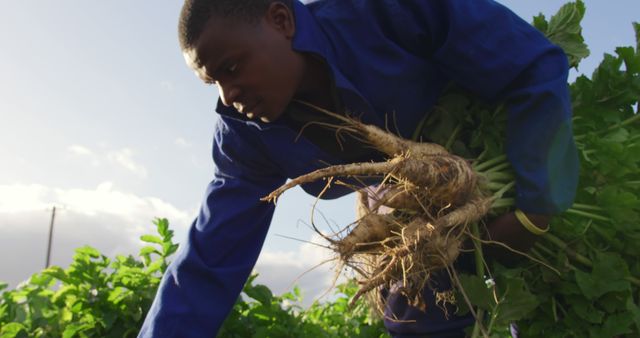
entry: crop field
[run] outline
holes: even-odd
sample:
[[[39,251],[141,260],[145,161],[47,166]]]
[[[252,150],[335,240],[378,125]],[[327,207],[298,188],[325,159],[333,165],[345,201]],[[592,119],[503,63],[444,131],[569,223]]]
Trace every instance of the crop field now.
[[[366,300],[380,288],[403,282],[405,295],[418,307],[423,306],[419,294],[430,272],[445,269],[455,283],[454,292],[441,296],[454,304],[459,314],[472,313],[477,323],[468,330],[471,337],[510,337],[509,325],[516,322],[522,337],[640,337],[640,136],[640,23],[629,24],[636,34],[636,45],[620,47],[605,55],[591,76],[580,76],[569,84],[573,110],[572,127],[580,161],[579,184],[575,202],[568,210],[552,219],[550,226],[528,253],[517,253],[518,261],[506,265],[484,259],[483,219],[515,209],[514,175],[505,154],[507,114],[504,103],[489,105],[453,85],[444,92],[435,108],[416,129],[413,140],[404,140],[382,130],[343,116],[333,116],[342,122],[332,128],[354,134],[387,155],[388,162],[358,163],[327,168],[296,178],[263,199],[270,202],[295,185],[322,179],[336,184],[340,177],[375,176],[383,178],[385,192],[374,206],[359,191],[358,220],[335,235],[324,234],[339,263],[356,273],[357,278],[335,287],[333,299],[302,308],[299,288],[276,296],[266,286],[254,284],[256,276],[251,276],[220,332],[220,337],[388,337],[380,319],[380,302]],[[90,246],[78,248],[69,267],[48,267],[11,291],[0,282],[0,338],[27,337],[135,337],[154,298],[158,285],[177,248],[167,219],[155,219],[157,234],[141,236],[145,245],[136,256],[107,257]],[[536,16],[532,24],[564,50],[572,68],[590,54],[579,24],[585,13],[585,5],[580,1],[565,4],[553,17]],[[454,270],[453,263],[463,249],[473,253],[477,269],[472,273]],[[384,214],[375,212],[383,204],[399,212]],[[465,241],[472,243],[472,248],[462,248]],[[418,142],[428,137],[431,143]]]

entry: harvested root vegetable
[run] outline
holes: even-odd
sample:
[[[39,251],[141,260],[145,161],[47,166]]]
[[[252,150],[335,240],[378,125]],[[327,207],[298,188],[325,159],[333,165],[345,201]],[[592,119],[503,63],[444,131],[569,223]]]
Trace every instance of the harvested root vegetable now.
[[[261,200],[275,202],[284,191],[301,184],[332,177],[371,176],[383,178],[382,192],[370,206],[367,194],[360,190],[357,202],[358,219],[353,226],[333,235],[323,235],[330,243],[344,265],[351,267],[360,274],[361,288],[352,301],[379,287],[393,287],[402,292],[413,305],[420,307],[424,305],[420,295],[432,271],[450,267],[457,257],[468,230],[466,226],[482,218],[490,208],[493,199],[485,197],[484,190],[479,187],[481,181],[467,160],[448,153],[442,146],[405,140],[377,127],[364,124],[356,120],[313,107],[345,123],[345,125],[335,126],[336,130],[347,131],[388,156],[388,161],[373,163],[355,163],[332,166],[295,178]],[[386,214],[377,213],[380,206],[393,207],[393,212]]]
[[[399,155],[385,162],[365,163],[357,163],[333,166],[321,169],[294,179],[290,181],[267,196],[262,200],[274,200],[285,191],[298,185],[329,177],[342,176],[365,176],[388,175],[400,182],[405,181],[427,190],[431,204],[439,206],[445,206],[451,204],[458,206],[465,204],[472,195],[472,191],[476,188],[476,176],[471,167],[464,159],[450,154],[429,155],[419,156],[411,152]],[[416,146],[421,144],[416,142]]]
[[[330,240],[335,247],[335,250],[344,260],[355,254],[370,251],[374,248],[383,244],[381,242],[392,235],[392,230],[396,225],[391,218],[386,215],[381,215],[372,213],[366,215],[358,220],[355,227],[343,238],[339,240]]]
[[[426,189],[431,203],[442,207],[450,204],[457,206],[465,204],[473,195],[473,191],[476,187],[477,177],[469,163],[463,158],[450,154],[441,146],[436,144],[415,142],[398,137],[375,126],[367,125],[353,119],[330,112],[318,107],[312,106],[320,111],[346,123],[346,127],[341,125],[340,130],[353,133],[360,138],[383,153],[389,156],[389,160],[385,162],[369,163],[354,163],[327,167],[299,177],[292,180],[262,199],[268,201],[274,201],[285,191],[298,185],[329,177],[342,176],[365,176],[388,175],[399,182],[407,182],[415,186]]]

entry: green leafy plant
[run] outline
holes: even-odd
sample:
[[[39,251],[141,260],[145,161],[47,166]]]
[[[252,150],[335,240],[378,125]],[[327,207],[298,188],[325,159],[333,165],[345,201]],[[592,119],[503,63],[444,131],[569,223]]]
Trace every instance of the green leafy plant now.
[[[252,275],[244,287],[241,297],[236,303],[231,313],[226,320],[218,336],[223,337],[280,337],[285,338],[308,337],[388,337],[381,321],[373,316],[366,303],[361,302],[353,308],[349,308],[349,299],[354,296],[358,289],[354,280],[337,286],[333,301],[327,302],[314,302],[309,308],[305,309],[300,306],[302,298],[299,288],[295,287],[292,291],[279,296],[274,296],[266,286],[252,284],[258,275]]]
[[[140,249],[139,260],[131,256],[118,255],[112,260],[93,248],[87,246],[77,249],[70,266],[65,269],[53,266],[37,273],[13,290],[6,290],[0,295],[0,338],[47,337],[114,337],[135,337],[153,300],[162,275],[166,271],[170,258],[179,247],[173,241],[173,233],[166,219],[155,219],[157,235],[144,235],[139,239],[148,244]],[[315,303],[307,309],[301,307],[302,296],[298,287],[280,296],[274,295],[266,286],[253,284],[257,275],[252,275],[244,287],[242,295],[237,301],[219,333],[220,337],[386,337],[382,322],[371,317],[367,306],[361,303],[349,312],[347,308],[347,299],[353,296],[357,289],[354,282],[338,286],[333,302]],[[0,284],[0,290],[6,289],[7,284]]]
[[[142,236],[141,240],[155,245],[142,248],[140,255],[142,262],[131,256],[118,255],[112,260],[91,247],[87,246],[76,249],[72,263],[65,269],[55,266],[50,267],[34,275],[15,289],[3,292],[0,301],[0,338],[19,337],[119,337],[135,337],[152,301],[160,279],[167,266],[167,259],[177,250],[177,244],[172,243],[173,231],[168,229],[168,220],[158,218],[154,223],[160,236]]]
[[[638,337],[640,333],[640,223],[640,115],[637,108],[640,95],[640,25],[635,23],[636,46],[616,48],[615,55],[607,54],[591,77],[579,76],[571,86],[574,116],[573,127],[581,161],[580,182],[575,204],[565,213],[553,219],[549,233],[541,237],[528,258],[513,268],[494,263],[474,274],[459,274],[459,280],[465,295],[458,294],[457,300],[467,299],[479,312],[482,326],[490,337],[509,337],[507,325],[516,321],[523,337]],[[148,245],[141,249],[138,259],[120,255],[111,260],[91,247],[78,248],[69,268],[51,267],[36,274],[13,290],[6,290],[7,284],[0,284],[0,338],[25,337],[135,337],[153,299],[160,279],[177,247],[166,219],[158,219],[154,221],[158,234],[141,236]],[[316,303],[306,309],[298,305],[302,298],[298,289],[276,297],[266,286],[254,284],[256,275],[249,279],[220,332],[222,337],[386,337],[381,321],[373,317],[365,304],[359,303],[348,312],[348,301],[358,289],[353,282],[338,286],[332,302]],[[502,193],[496,213],[513,208],[514,200],[510,185],[514,178],[504,155],[506,111],[504,105],[488,106],[465,92],[452,88],[444,95],[435,111],[420,127],[427,138],[466,158],[476,158],[483,166],[479,168],[497,184],[491,188]],[[581,59],[588,55],[579,24],[585,12],[584,3],[578,1],[564,6],[548,21],[542,14],[534,18],[534,25],[565,50],[571,67],[577,67]],[[469,311],[466,301],[458,301],[459,312]]]
[[[551,231],[540,239],[527,258],[515,267],[506,268],[494,262],[486,270],[479,259],[477,275],[460,275],[459,300],[466,298],[476,308],[481,320],[473,333],[477,337],[483,331],[491,337],[510,336],[507,327],[508,323],[517,322],[523,337],[636,337],[640,335],[640,270],[638,242],[640,238],[640,121],[637,104],[640,97],[640,25],[634,22],[637,42],[635,47],[618,47],[613,55],[607,53],[591,77],[581,75],[570,85],[573,110],[573,128],[581,166],[576,202],[570,209],[552,220]],[[489,106],[466,92],[452,87],[442,98],[437,108],[421,127],[424,136],[462,156],[475,159],[476,169],[486,175],[492,183],[491,189],[502,196],[494,205],[494,212],[498,214],[514,208],[513,173],[505,157],[506,122],[507,114],[504,104]],[[548,22],[543,15],[535,16],[533,24],[564,50],[573,68],[589,53],[581,34],[580,22],[585,12],[584,3],[577,1],[563,6]],[[465,301],[459,301],[460,313],[469,310]]]

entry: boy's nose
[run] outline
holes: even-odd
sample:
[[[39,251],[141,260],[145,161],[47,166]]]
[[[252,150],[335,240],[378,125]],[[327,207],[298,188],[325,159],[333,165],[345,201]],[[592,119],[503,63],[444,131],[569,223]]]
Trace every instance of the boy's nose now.
[[[219,84],[218,83],[219,95],[222,102],[225,106],[231,106],[237,99],[240,93],[240,91],[237,87],[233,86],[223,86]]]

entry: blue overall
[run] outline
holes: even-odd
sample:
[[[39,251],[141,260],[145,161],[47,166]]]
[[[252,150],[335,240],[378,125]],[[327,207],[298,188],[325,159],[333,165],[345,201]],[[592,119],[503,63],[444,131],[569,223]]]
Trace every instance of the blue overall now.
[[[316,54],[329,66],[339,100],[345,110],[356,113],[365,122],[383,126],[388,114],[392,114],[400,135],[410,137],[418,123],[434,104],[445,85],[452,81],[489,102],[506,99],[508,106],[507,156],[516,173],[516,205],[525,212],[548,214],[561,212],[572,204],[577,184],[578,160],[571,129],[571,107],[567,84],[568,63],[565,54],[535,29],[506,8],[490,0],[322,0],[306,5],[294,0],[296,33],[291,46],[296,51]],[[217,110],[220,116],[216,126],[212,153],[215,171],[198,215],[163,279],[139,337],[214,337],[232,308],[260,253],[274,210],[274,205],[258,200],[289,179],[331,164],[343,163],[345,159],[322,149],[304,136],[296,140],[297,131],[282,119],[269,124],[244,119],[234,108],[219,104]],[[469,317],[445,319],[442,311],[424,313],[407,305],[401,297],[391,295],[390,306],[395,315],[412,323],[386,321],[387,330],[395,337],[456,337],[473,320]],[[322,197],[335,199],[352,191],[335,186]],[[305,192],[315,195],[324,187],[324,181],[303,185]],[[436,283],[446,290],[449,280],[443,278]]]

